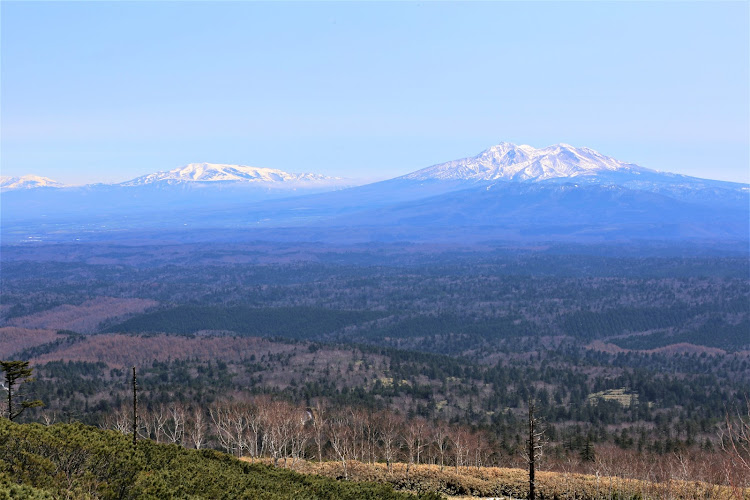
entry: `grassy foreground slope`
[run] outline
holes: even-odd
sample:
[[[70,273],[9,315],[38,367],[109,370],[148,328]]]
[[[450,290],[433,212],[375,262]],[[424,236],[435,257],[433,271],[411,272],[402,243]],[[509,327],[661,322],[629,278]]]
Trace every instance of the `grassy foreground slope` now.
[[[347,462],[347,469],[350,479],[357,481],[366,481],[392,485],[396,488],[412,491],[431,491],[453,496],[471,496],[483,498],[528,498],[528,474],[526,470],[515,468],[483,467],[442,467],[438,465],[393,463],[390,472],[385,463],[364,463],[352,460]],[[750,500],[750,488],[724,486],[689,480],[671,480],[660,482],[646,481],[615,476],[537,471],[536,480],[536,497],[541,500],[610,500],[614,499],[625,500],[662,499],[683,500],[711,499],[722,500]],[[301,461],[294,464],[295,470],[305,474],[314,474],[326,477],[338,477],[344,474],[342,463],[331,461],[325,462]],[[271,459],[264,459],[264,463],[272,463]]]
[[[58,424],[46,427],[36,424],[19,425],[2,419],[0,423],[0,498],[102,498],[109,499],[176,498],[321,499],[406,499],[415,497],[407,493],[394,492],[390,486],[367,483],[341,482],[318,476],[302,475],[288,470],[276,469],[260,464],[249,464],[212,450],[190,450],[174,445],[164,445],[141,440],[135,452],[128,437],[113,431],[105,431],[79,424]],[[436,494],[422,498],[439,498]]]

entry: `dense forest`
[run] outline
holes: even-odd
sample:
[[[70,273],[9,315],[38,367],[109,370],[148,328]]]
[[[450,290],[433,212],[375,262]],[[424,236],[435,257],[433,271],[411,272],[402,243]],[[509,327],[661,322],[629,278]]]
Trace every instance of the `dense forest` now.
[[[31,360],[37,380],[25,385],[46,407],[25,412],[20,422],[80,422],[104,428],[125,430],[121,420],[128,403],[129,367],[137,366],[144,419],[140,437],[252,456],[250,440],[232,444],[217,421],[222,411],[236,414],[249,430],[252,415],[265,405],[285,406],[287,414],[310,416],[316,408],[332,418],[327,425],[351,419],[373,423],[370,451],[364,454],[361,434],[345,460],[521,467],[528,403],[533,400],[545,429],[544,469],[599,474],[607,461],[642,465],[629,477],[658,481],[670,478],[681,462],[698,479],[724,485],[728,479],[721,431],[727,417],[745,409],[750,388],[750,280],[747,256],[717,251],[691,252],[652,247],[635,255],[609,247],[445,248],[393,244],[372,248],[338,248],[257,243],[253,245],[34,245],[2,248],[0,359]],[[309,435],[293,454],[289,444],[277,458],[341,460],[332,428],[325,429],[319,447]],[[464,437],[464,442],[422,435],[418,459],[409,433],[416,425]],[[258,459],[275,457],[257,426],[254,445]],[[197,418],[206,425],[200,447],[189,439],[188,427]],[[395,438],[385,451],[382,423],[391,421]]]

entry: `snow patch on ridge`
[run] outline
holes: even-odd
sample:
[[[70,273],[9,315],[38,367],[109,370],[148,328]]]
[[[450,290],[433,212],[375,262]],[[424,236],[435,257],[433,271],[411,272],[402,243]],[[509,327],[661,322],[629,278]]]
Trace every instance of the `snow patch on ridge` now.
[[[158,172],[142,176],[119,184],[123,186],[137,186],[158,183],[164,183],[171,184],[197,182],[202,183],[227,182],[272,184],[286,183],[306,185],[316,184],[335,184],[344,180],[337,177],[331,177],[313,173],[289,173],[275,169],[240,165],[201,163],[193,163],[168,171]]]
[[[563,143],[538,149],[528,145],[517,145],[510,143],[502,142],[473,157],[448,162],[425,168],[402,177],[413,180],[462,180],[485,181],[499,180],[518,181],[539,181],[555,178],[566,178],[595,175],[602,172],[626,171],[632,173],[655,172],[634,164],[625,163],[603,155],[592,149],[584,147],[578,148]]]
[[[65,187],[62,183],[46,177],[31,175],[24,175],[26,176],[14,177],[10,177],[6,176],[0,177],[0,189],[6,190],[23,189],[30,189],[42,187]]]

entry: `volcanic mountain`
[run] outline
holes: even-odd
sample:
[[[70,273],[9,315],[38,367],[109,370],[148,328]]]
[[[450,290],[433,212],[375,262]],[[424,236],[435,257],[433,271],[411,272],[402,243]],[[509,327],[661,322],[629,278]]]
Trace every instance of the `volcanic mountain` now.
[[[592,176],[607,172],[624,172],[637,174],[654,171],[605,156],[589,148],[578,148],[565,144],[559,144],[535,150],[532,146],[502,142],[472,157],[452,161],[425,168],[404,176],[405,179],[418,180],[436,179],[441,180],[463,180],[486,181],[506,180],[511,181],[540,181],[559,178],[573,178],[581,176]]]
[[[750,186],[657,171],[606,156],[592,149],[561,144],[540,148],[502,142],[474,156],[435,165],[389,180],[344,189],[346,180],[314,174],[292,174],[273,169],[235,165],[199,163],[140,177],[117,185],[91,185],[78,188],[13,190],[2,195],[3,234],[26,235],[43,228],[49,238],[84,230],[98,235],[103,231],[162,231],[186,228],[219,229],[227,239],[232,231],[263,231],[262,238],[368,241],[423,241],[552,240],[583,241],[648,239],[746,241],[750,239]]]

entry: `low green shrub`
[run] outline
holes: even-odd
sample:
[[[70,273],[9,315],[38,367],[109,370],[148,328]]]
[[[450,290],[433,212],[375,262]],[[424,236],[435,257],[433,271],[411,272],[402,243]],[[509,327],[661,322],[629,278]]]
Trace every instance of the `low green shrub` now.
[[[404,500],[416,497],[404,492],[397,492],[388,484],[341,482],[324,477],[307,475],[258,463],[250,464],[213,450],[189,450],[176,445],[157,444],[149,441],[139,441],[135,451],[129,438],[113,431],[105,431],[79,424],[57,424],[47,427],[36,424],[18,424],[0,419],[0,500],[5,498],[150,499],[190,498],[279,500],[283,499],[336,500],[365,500],[369,499]],[[424,500],[439,498],[429,494],[422,496]]]

